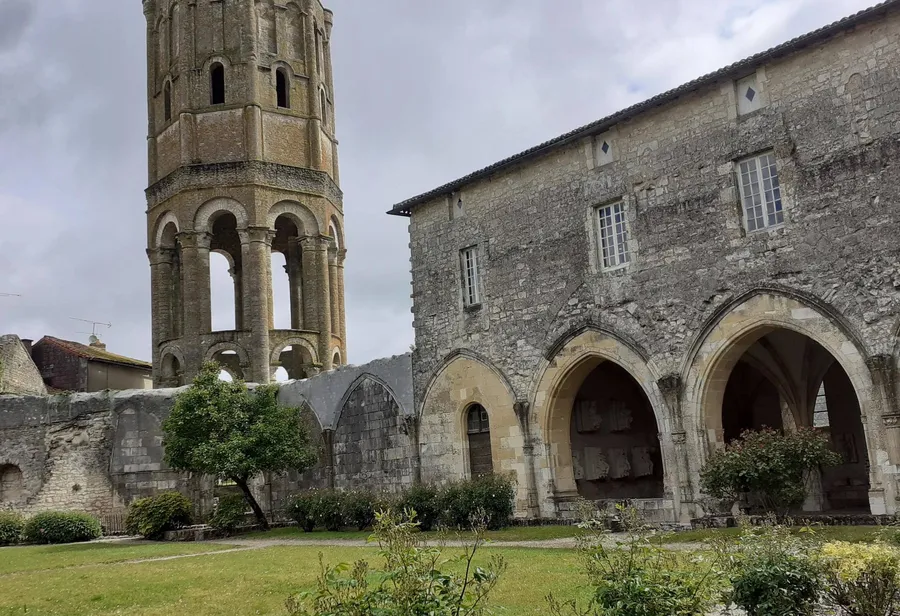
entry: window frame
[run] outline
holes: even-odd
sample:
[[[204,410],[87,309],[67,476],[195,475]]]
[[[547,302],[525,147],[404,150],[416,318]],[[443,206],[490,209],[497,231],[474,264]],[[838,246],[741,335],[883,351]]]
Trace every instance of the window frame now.
[[[784,227],[786,220],[784,198],[778,173],[777,159],[773,150],[767,150],[754,155],[740,159],[735,162],[735,171],[744,230],[749,235],[768,231]],[[758,218],[754,215],[754,229],[750,228],[750,213],[747,201],[748,197],[760,197],[759,204],[753,203],[753,209],[761,208],[763,225],[756,227]],[[752,182],[752,173],[756,175],[755,183],[745,184],[744,179],[744,164],[753,163],[753,168],[748,170],[748,179]],[[756,188],[756,194],[745,192],[749,188]],[[763,167],[763,158],[770,159],[770,163]],[[771,212],[768,193],[772,194]],[[770,182],[771,188],[766,190],[766,181]],[[769,171],[769,178],[765,178],[764,171]],[[770,222],[771,217],[775,217],[775,223]],[[774,176],[770,173],[774,169]],[[774,183],[771,182],[774,177]]]
[[[479,253],[479,248],[477,244],[466,247],[460,250],[460,270],[462,281],[463,305],[465,309],[475,309],[481,306],[483,301],[483,291],[481,283],[481,259]]]
[[[227,81],[226,77],[225,66],[222,62],[216,61],[211,64],[209,68],[210,99],[210,106],[226,105],[227,97]],[[221,101],[217,101],[216,75],[219,71],[221,75]]]
[[[615,201],[593,207],[593,223],[595,227],[598,262],[601,271],[608,272],[620,270],[630,267],[634,260],[634,241],[632,237],[628,216],[629,212],[628,204],[623,198]],[[613,240],[612,253],[615,258],[615,263],[608,263],[606,256],[607,249],[604,245],[604,241],[607,236],[607,228],[603,223],[605,219],[604,211],[610,211],[612,215],[621,214],[621,221],[612,221],[611,225],[614,230],[609,236]],[[624,244],[624,261],[620,249],[620,244]],[[621,223],[621,231],[614,228]],[[616,212],[616,208],[620,208],[620,212]]]
[[[275,72],[276,90],[276,107],[280,109],[291,109],[291,82],[288,76],[287,71],[284,67],[278,67]]]

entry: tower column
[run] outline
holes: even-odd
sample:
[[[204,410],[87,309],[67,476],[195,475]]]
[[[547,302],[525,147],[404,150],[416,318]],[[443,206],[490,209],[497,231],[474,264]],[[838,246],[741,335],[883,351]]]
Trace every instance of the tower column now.
[[[303,329],[315,330],[318,322],[317,309],[318,288],[317,275],[317,248],[313,237],[305,237],[298,240],[301,252],[300,272],[302,291]]]
[[[183,322],[184,333],[188,335],[196,335],[210,332],[212,328],[211,318],[209,256],[211,237],[207,232],[183,232],[178,234],[178,240],[182,247],[182,266],[184,282],[183,288],[184,310]]]
[[[289,281],[291,320],[291,328],[297,330],[304,329],[303,299],[301,253],[302,249],[299,242],[299,238],[289,239],[288,250],[286,257],[286,269]]]
[[[337,296],[337,305],[336,309],[339,315],[339,325],[337,330],[341,339],[344,350],[344,355],[342,358],[344,364],[348,364],[347,349],[346,317],[345,310],[344,264],[347,252],[345,248],[338,251],[337,260],[337,274],[336,278]]]
[[[244,320],[243,287],[242,264],[236,263],[228,270],[233,280],[235,309],[235,330],[242,331],[245,327]]]
[[[306,237],[301,240],[304,250],[304,257],[310,256],[313,263],[315,285],[313,291],[316,302],[315,310],[317,318],[319,362],[324,372],[332,369],[333,365],[331,354],[331,317],[329,279],[329,246],[332,240],[324,235],[319,237]],[[311,281],[308,277],[307,282]]]
[[[172,310],[177,304],[172,301],[174,249],[159,248],[146,250],[150,261],[151,273],[152,346],[153,350],[153,375],[161,375],[159,348],[161,342],[173,337],[173,317]]]
[[[271,376],[269,361],[269,338],[270,270],[272,234],[268,227],[252,227],[239,231],[242,250],[242,259],[245,269],[243,278],[245,305],[248,309],[245,315],[245,326],[251,330],[251,347],[249,351],[251,366],[249,380],[262,384],[269,383]]]
[[[338,282],[338,250],[332,241],[328,250],[329,272],[330,315],[331,321],[331,331],[340,337],[340,304]]]

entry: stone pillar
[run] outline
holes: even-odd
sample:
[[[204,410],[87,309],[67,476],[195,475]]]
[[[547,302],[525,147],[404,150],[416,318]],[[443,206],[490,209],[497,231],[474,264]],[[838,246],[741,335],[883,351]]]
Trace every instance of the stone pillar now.
[[[233,281],[234,291],[235,315],[235,330],[243,330],[245,326],[244,313],[243,287],[242,272],[242,265],[236,261],[234,265],[229,270]]]
[[[329,271],[329,295],[331,326],[331,331],[340,337],[340,303],[338,281],[338,251],[333,241],[328,249]]]
[[[310,118],[308,122],[309,148],[309,160],[312,167],[320,170],[324,167],[322,158],[322,125],[323,111],[320,106],[320,88],[322,83],[320,69],[317,65],[316,37],[314,28],[318,25],[314,19],[308,18],[306,22],[305,45],[307,68],[306,73],[308,77],[308,89],[307,98],[309,107],[308,114]],[[306,2],[307,15],[312,15],[314,9],[313,2]]]
[[[174,337],[173,316],[172,309],[176,304],[172,301],[174,249],[161,248],[153,250],[147,250],[151,271],[151,291],[153,367],[153,374],[158,383],[161,373],[159,346],[161,342]]]
[[[210,272],[209,257],[211,237],[207,232],[184,232],[177,235],[182,248],[182,266],[184,283],[183,287],[184,319],[184,334],[189,335],[197,335],[210,332],[212,328],[210,298]]]
[[[869,357],[866,363],[873,381],[875,402],[880,409],[880,417],[866,410],[868,406],[862,399],[860,402],[869,458],[870,474],[870,504],[873,514],[892,514],[896,512],[897,475],[893,474],[893,470],[900,464],[900,413],[897,396],[897,370],[894,358],[890,353]],[[887,459],[880,465],[880,452],[886,453]]]
[[[662,394],[671,416],[671,436],[673,461],[675,466],[673,473],[669,473],[669,481],[674,480],[676,485],[666,487],[672,490],[676,506],[681,511],[675,512],[683,519],[690,516],[693,512],[686,511],[697,500],[691,480],[687,436],[684,426],[682,406],[683,388],[683,382],[681,376],[677,374],[671,374],[658,380],[657,385]],[[661,445],[667,435],[661,433],[660,438]]]
[[[330,371],[333,367],[331,352],[332,346],[331,336],[332,332],[332,323],[331,298],[329,279],[329,248],[332,240],[326,236],[316,238],[318,255],[317,259],[318,267],[317,276],[318,330],[318,350],[323,371]]]
[[[241,238],[244,269],[244,290],[245,304],[248,310],[245,316],[245,325],[251,332],[250,358],[251,368],[248,381],[264,384],[270,382],[269,355],[269,281],[271,246],[273,235],[267,227],[251,227],[238,232]]]
[[[274,303],[273,280],[271,241],[270,243],[270,249],[266,261],[266,287],[267,297],[269,330],[275,330]]]
[[[299,285],[302,289],[301,300],[302,298],[303,329],[310,330],[315,330],[317,323],[317,307],[316,303],[318,295],[317,290],[317,249],[314,237],[304,237],[299,240],[302,257],[300,267],[301,281]]]
[[[302,287],[303,275],[301,263],[301,247],[299,244],[299,239],[291,239],[289,241],[285,267],[289,280],[290,302],[291,328],[297,330],[304,329],[303,298],[303,291]]]
[[[535,448],[530,423],[530,402],[522,400],[514,402],[514,411],[519,421],[523,437],[523,452],[526,477],[527,505],[528,519],[535,519],[540,517],[540,512],[538,498],[536,460],[534,452]]]
[[[343,355],[342,359],[344,364],[348,364],[349,362],[347,349],[348,345],[346,327],[345,300],[344,277],[344,265],[347,252],[345,248],[338,251],[336,284],[337,290],[337,310],[339,315],[337,332],[341,339],[343,346]]]

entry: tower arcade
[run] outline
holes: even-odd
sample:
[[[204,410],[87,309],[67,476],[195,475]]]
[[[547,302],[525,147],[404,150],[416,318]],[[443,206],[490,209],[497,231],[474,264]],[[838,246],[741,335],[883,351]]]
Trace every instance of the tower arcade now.
[[[192,378],[204,361],[216,359],[233,375],[253,382],[268,383],[281,365],[291,378],[302,378],[347,362],[343,283],[344,247],[342,197],[339,181],[330,42],[333,14],[315,0],[142,0],[147,23],[148,85],[148,254],[151,266],[154,386],[179,386]],[[210,253],[224,255],[234,284],[234,330],[213,332],[210,284]],[[285,273],[290,291],[290,329],[275,329],[274,317],[272,251],[284,255]]]

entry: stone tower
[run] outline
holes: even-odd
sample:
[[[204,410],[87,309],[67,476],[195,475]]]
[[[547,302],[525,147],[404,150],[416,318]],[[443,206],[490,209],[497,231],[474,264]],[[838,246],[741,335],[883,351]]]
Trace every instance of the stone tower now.
[[[343,274],[344,255],[342,200],[339,182],[330,43],[333,15],[316,0],[142,0],[147,23],[149,121],[148,252],[151,267],[154,385],[177,386],[190,380],[205,360],[217,360],[232,374],[252,382],[268,383],[279,366],[284,366],[291,378],[303,378],[346,362]],[[213,331],[211,314],[210,252],[226,256],[234,283],[235,330]],[[278,330],[274,328],[271,251],[283,253],[286,272],[277,272],[276,284],[289,285],[291,328]]]

